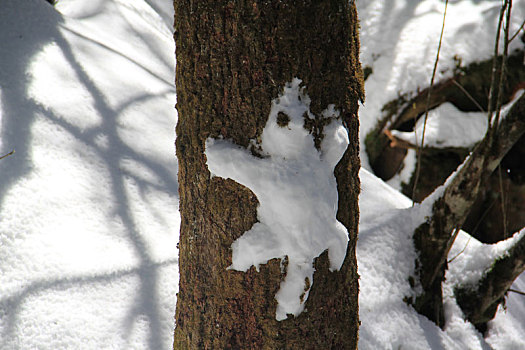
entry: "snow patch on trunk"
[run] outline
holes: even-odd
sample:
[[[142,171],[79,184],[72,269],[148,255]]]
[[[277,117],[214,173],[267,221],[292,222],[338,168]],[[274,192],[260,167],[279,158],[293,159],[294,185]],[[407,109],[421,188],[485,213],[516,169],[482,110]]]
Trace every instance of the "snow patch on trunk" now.
[[[207,139],[206,146],[207,165],[213,175],[231,179],[251,189],[259,200],[257,223],[232,244],[232,265],[228,268],[239,271],[246,271],[252,266],[258,267],[274,258],[287,259],[286,274],[275,297],[278,302],[276,320],[285,320],[290,313],[296,316],[303,311],[313,281],[314,259],[328,249],[331,270],[338,270],[342,266],[346,253],[348,238],[346,229],[336,218],[338,206],[338,196],[334,168],[344,154],[349,142],[347,132],[338,118],[339,112],[331,104],[322,113],[321,117],[333,119],[324,129],[324,135],[320,151],[315,148],[313,136],[304,127],[305,118],[314,119],[310,106],[310,99],[300,86],[301,80],[295,77],[292,82],[286,84],[283,94],[273,100],[269,117],[261,137],[261,147],[264,158],[254,157],[249,151],[227,140]]]

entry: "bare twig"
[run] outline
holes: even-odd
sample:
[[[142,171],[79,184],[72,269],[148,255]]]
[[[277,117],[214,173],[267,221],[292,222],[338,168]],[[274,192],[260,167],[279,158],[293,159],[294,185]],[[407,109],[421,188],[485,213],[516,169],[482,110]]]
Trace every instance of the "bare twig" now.
[[[474,228],[469,233],[472,235],[470,236],[474,236],[482,222],[485,218],[494,205],[496,203],[497,199],[493,199],[490,204],[485,210],[481,216],[478,220]]]
[[[500,74],[497,99],[496,101],[495,114],[494,121],[492,126],[494,130],[494,134],[496,134],[498,127],[503,95],[503,88],[508,52],[509,42],[510,19],[512,4],[512,0],[506,0],[504,6],[506,6],[506,17],[504,33],[504,47],[501,64],[500,70]]]
[[[519,294],[525,296],[525,293],[514,289],[510,289],[507,291]]]
[[[15,153],[15,150],[12,150],[12,151],[0,157],[0,160],[5,158]]]
[[[495,109],[495,116],[492,124],[493,140],[496,138],[499,122],[501,110],[503,92],[503,88],[505,77],[505,73],[510,40],[509,39],[510,21],[512,5],[512,0],[506,0],[504,6],[506,9],[506,15],[504,31],[504,47],[501,62],[499,83],[497,99]],[[506,209],[505,196],[501,171],[501,164],[498,167],[498,173],[501,196],[501,202],[503,225],[503,235],[505,238],[507,231],[507,226]]]
[[[478,108],[480,111],[481,112],[485,112],[485,110],[483,108],[474,98],[463,86],[454,79],[452,79],[453,84],[457,86]]]
[[[447,263],[451,263],[452,262],[463,253],[466,249],[472,237],[469,237],[469,238],[466,243],[462,250],[459,253],[449,260],[448,261]]]
[[[488,122],[488,127],[487,131],[488,133],[491,129],[492,115],[493,111],[492,102],[494,98],[495,78],[497,69],[497,65],[499,50],[499,43],[501,28],[503,21],[503,19],[507,4],[506,0],[500,10],[497,30],[496,35],[494,50],[494,54],[492,67],[490,87],[489,89],[488,104],[487,108],[488,112],[487,114]]]
[[[507,233],[507,225],[506,208],[505,191],[504,191],[502,175],[501,164],[498,167],[498,173],[499,183],[501,195],[501,207],[502,211],[503,229],[503,237],[505,237],[506,239]]]
[[[509,43],[513,41],[515,38],[520,32],[520,31],[524,29],[525,25],[525,20],[524,20],[521,25],[520,27],[513,35],[509,40]]]
[[[434,64],[430,85],[428,91],[426,104],[421,143],[418,147],[417,157],[417,161],[414,184],[412,191],[412,204],[415,204],[416,191],[419,179],[420,173],[422,153],[424,145],[424,141],[429,109],[431,97],[431,93],[433,88],[435,76],[439,60],[439,56],[441,48],[443,35],[445,26],[446,12],[447,12],[448,0],[446,0],[440,37],[436,57]],[[418,142],[417,137],[417,133],[414,125],[414,130],[416,137],[416,146]]]
[[[390,147],[393,148],[411,149],[415,149],[418,147],[407,141],[400,139],[392,134],[392,132],[388,129],[384,129],[383,133],[390,141]]]
[[[450,240],[448,241],[442,258],[438,265],[437,263],[431,277],[432,275],[431,280],[432,281],[436,280],[437,276],[441,272],[443,265],[447,260],[448,254],[454,243],[459,233],[460,230],[457,226],[452,233]]]

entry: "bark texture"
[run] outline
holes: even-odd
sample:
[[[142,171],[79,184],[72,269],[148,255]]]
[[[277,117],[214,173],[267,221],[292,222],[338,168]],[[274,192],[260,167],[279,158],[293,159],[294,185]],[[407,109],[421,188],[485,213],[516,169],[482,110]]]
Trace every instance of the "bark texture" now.
[[[480,190],[506,154],[525,132],[525,95],[522,95],[515,103],[505,118],[500,124],[497,130],[488,132],[486,136],[476,147],[461,169],[447,186],[442,196],[434,202],[431,219],[417,228],[414,234],[414,242],[419,255],[416,265],[419,280],[424,292],[415,300],[414,305],[417,311],[426,316],[440,326],[444,326],[442,295],[441,287],[445,272],[447,255],[455,238],[453,231],[461,227]]]
[[[364,97],[359,57],[358,26],[355,6],[344,0],[317,1],[175,0],[175,31],[177,66],[176,76],[178,121],[176,146],[179,163],[179,181],[181,224],[179,248],[180,280],[176,312],[175,349],[350,349],[357,348],[358,312],[358,279],[355,253],[358,219],[359,166],[357,102]],[[257,198],[250,190],[228,179],[210,178],[204,153],[205,139],[222,136],[246,148],[251,140],[260,137],[271,107],[271,101],[293,77],[301,78],[311,99],[311,111],[317,115],[331,103],[339,110],[349,133],[350,145],[335,170],[339,195],[338,219],[349,229],[349,243],[344,264],[340,271],[330,272],[327,252],[316,259],[313,284],[303,314],[280,322],[275,320],[276,302],[274,297],[284,276],[277,258],[261,266],[259,273],[253,267],[247,272],[226,270],[231,263],[231,244],[257,221]],[[309,126],[318,136],[323,124]]]

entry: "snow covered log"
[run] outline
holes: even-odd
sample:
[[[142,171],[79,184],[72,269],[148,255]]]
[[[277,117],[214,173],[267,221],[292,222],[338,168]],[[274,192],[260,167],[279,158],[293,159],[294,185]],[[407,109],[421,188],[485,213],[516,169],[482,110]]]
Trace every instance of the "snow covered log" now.
[[[481,331],[485,331],[487,322],[494,318],[499,304],[504,303],[504,297],[511,287],[513,283],[525,270],[525,228],[516,234],[521,236],[517,242],[501,257],[495,261],[488,271],[486,271],[477,285],[472,285],[458,286],[455,291],[456,298],[466,318],[472,323]]]
[[[418,129],[418,142],[412,134],[410,142],[407,137],[400,141],[399,133],[408,134],[417,124],[421,124],[427,105],[427,98],[429,87],[423,89],[404,93],[385,104],[382,109],[383,116],[372,130],[366,136],[365,144],[370,164],[375,174],[385,180],[389,180],[403,168],[403,164],[406,154],[406,149],[415,146],[420,143],[422,133]],[[474,113],[486,111],[488,103],[487,92],[489,88],[492,65],[492,58],[479,62],[474,62],[462,67],[459,57],[457,58],[454,76],[440,81],[434,84],[428,107],[431,115],[441,106],[450,105],[445,112],[450,115],[447,122],[451,123],[450,128],[457,127],[453,120],[460,115],[468,115],[474,118]],[[521,49],[516,49],[509,56],[507,60],[507,67],[502,88],[503,104],[510,102],[517,91],[524,87],[525,73],[523,66],[525,51]],[[437,177],[436,169],[431,169],[424,178],[430,182],[427,186],[421,183],[418,187],[416,195],[412,194],[413,184],[407,184],[409,189],[404,193],[419,202],[431,192],[433,188],[441,184],[443,180],[450,172],[445,171]],[[428,139],[428,128],[425,137],[425,154],[443,150],[460,156],[459,163],[465,158],[464,148],[471,145],[451,145],[441,142],[434,144]],[[448,141],[454,139],[456,143],[464,139],[454,134],[443,133],[450,137]],[[393,138],[389,138],[385,131],[392,133]],[[427,178],[436,175],[433,181]],[[399,140],[397,144],[393,143],[393,139]],[[409,141],[408,145],[402,141]]]
[[[513,105],[505,117],[501,120],[496,135],[489,131],[486,137],[481,141],[459,169],[447,182],[441,195],[435,200],[436,196],[431,196],[426,200],[434,200],[432,214],[428,221],[417,228],[414,233],[414,243],[419,256],[416,262],[417,272],[417,280],[422,288],[422,292],[413,303],[416,310],[441,326],[444,325],[442,294],[442,284],[446,268],[447,255],[454,240],[453,231],[460,228],[469,212],[481,188],[499,164],[502,159],[514,144],[525,132],[525,93]]]

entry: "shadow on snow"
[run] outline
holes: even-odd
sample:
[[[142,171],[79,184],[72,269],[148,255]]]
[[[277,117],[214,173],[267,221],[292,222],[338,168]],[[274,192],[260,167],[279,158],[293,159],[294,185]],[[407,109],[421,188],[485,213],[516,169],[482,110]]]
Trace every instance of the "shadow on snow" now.
[[[146,316],[149,322],[149,348],[162,349],[160,315],[158,302],[158,269],[165,265],[176,264],[176,259],[158,263],[153,261],[146,242],[138,229],[130,205],[130,200],[125,190],[124,178],[133,176],[119,168],[121,159],[133,159],[157,175],[161,180],[161,190],[177,197],[176,167],[175,156],[173,169],[167,169],[164,165],[138,153],[122,141],[117,130],[117,121],[120,113],[132,104],[156,97],[146,94],[128,101],[117,108],[112,108],[98,87],[75,57],[74,52],[58,28],[64,20],[54,9],[43,1],[24,0],[3,4],[0,13],[0,43],[0,59],[2,63],[0,81],[2,104],[2,125],[1,138],[4,152],[15,148],[16,154],[0,162],[0,174],[2,181],[0,188],[0,205],[4,203],[11,187],[31,173],[33,166],[31,160],[31,128],[38,114],[57,124],[96,153],[103,160],[110,174],[112,196],[118,205],[115,215],[119,217],[125,226],[128,238],[140,260],[140,265],[133,269],[96,275],[34,281],[30,282],[20,292],[0,298],[0,316],[7,319],[2,335],[3,343],[16,335],[16,325],[20,306],[29,297],[45,290],[61,290],[92,283],[100,283],[136,274],[140,280],[137,298],[123,323],[129,334],[136,318]],[[74,70],[77,79],[82,83],[93,99],[96,112],[104,118],[102,124],[85,132],[53,113],[28,96],[29,77],[27,71],[33,57],[47,44],[53,42],[57,44],[69,64]],[[108,149],[101,149],[94,140],[100,132],[108,136]],[[133,177],[142,191],[148,186],[159,186],[137,177]],[[140,67],[168,85],[167,81],[146,68]],[[93,41],[79,33],[63,28],[84,39]],[[111,52],[121,55],[102,43],[97,43]],[[172,207],[165,209],[176,211],[176,201]],[[126,58],[136,64],[131,58]]]

